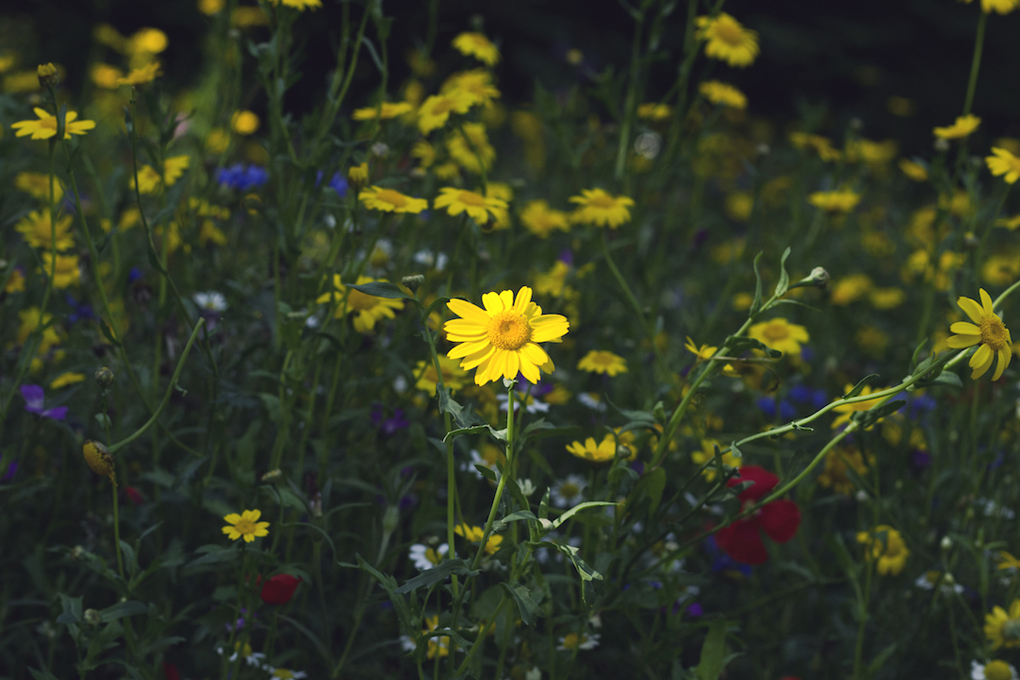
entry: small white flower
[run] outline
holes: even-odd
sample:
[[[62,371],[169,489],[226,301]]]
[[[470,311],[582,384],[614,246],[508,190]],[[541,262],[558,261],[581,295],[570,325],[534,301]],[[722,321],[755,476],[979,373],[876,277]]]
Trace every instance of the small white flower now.
[[[204,311],[220,313],[227,309],[227,304],[224,296],[220,293],[215,291],[195,293],[193,299],[198,307]]]
[[[583,392],[578,395],[578,400],[584,405],[598,412],[605,412],[607,407],[601,400],[598,394],[590,392]]]
[[[536,488],[530,479],[517,479],[518,485],[522,493],[525,497],[529,497],[537,490]]]
[[[985,517],[995,517],[1003,519],[1011,520],[1015,518],[1016,514],[1012,509],[1001,506],[993,500],[983,498],[979,498],[975,502],[983,511]]]
[[[262,668],[269,673],[270,677],[279,680],[296,680],[307,677],[307,673],[303,671],[294,671],[283,668],[274,668],[267,665]]]
[[[392,385],[395,391],[399,393],[402,393],[406,391],[408,386],[408,380],[403,376],[397,376],[393,381]]]
[[[964,587],[956,583],[952,575],[948,573],[943,577],[940,571],[929,570],[920,575],[915,581],[915,586],[925,590],[932,590],[941,577],[941,583],[940,590],[944,596],[955,593],[961,595],[964,591]]]
[[[583,497],[583,491],[586,487],[587,483],[584,477],[578,474],[571,474],[564,479],[559,481],[553,488],[551,492],[551,499],[556,507],[564,508],[571,507],[581,501]]]
[[[399,640],[401,647],[404,652],[413,652],[417,647],[415,642],[410,636],[404,635],[399,636]]]
[[[559,651],[573,651],[574,649],[585,650],[591,650],[598,646],[600,638],[600,634],[590,634],[592,635],[571,633],[567,635],[559,638],[559,644],[556,649]]]
[[[449,259],[445,253],[441,253],[435,254],[431,249],[422,249],[415,253],[413,257],[414,262],[433,268],[438,272],[442,272],[445,268]]]
[[[423,544],[415,544],[410,547],[409,556],[412,561],[417,568],[422,571],[430,569],[438,565],[448,552],[449,546],[445,543],[434,549]]]
[[[522,401],[526,402],[526,410],[528,414],[545,413],[549,411],[550,405],[542,402],[533,396],[524,397],[523,395],[518,395],[515,399],[515,414],[520,407]],[[505,412],[508,410],[508,403],[509,399],[508,394],[504,392],[500,392],[495,396],[500,405],[500,411]]]
[[[997,680],[1004,677],[1003,672],[1009,672],[1009,680],[1018,680],[1018,674],[1016,668],[1006,662],[999,660],[995,660],[985,663],[974,660],[972,664],[971,676],[972,680]]]
[[[242,648],[240,641],[235,644],[235,651],[227,660],[233,662],[237,660],[239,655],[243,655],[245,661],[249,666],[262,667],[262,659],[265,659],[265,653],[255,653],[249,644],[244,644]],[[221,646],[216,648],[216,652],[222,656],[224,653],[224,647]]]
[[[536,666],[526,671],[525,676],[525,680],[541,680],[542,674],[540,669]]]

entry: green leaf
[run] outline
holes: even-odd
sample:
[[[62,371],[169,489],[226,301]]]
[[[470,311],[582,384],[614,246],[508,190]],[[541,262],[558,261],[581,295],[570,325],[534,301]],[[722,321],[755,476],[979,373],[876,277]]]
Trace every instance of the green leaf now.
[[[478,570],[472,571],[466,561],[461,559],[449,559],[443,561],[438,565],[421,573],[417,576],[410,579],[401,586],[395,589],[396,594],[405,594],[424,587],[430,587],[436,583],[443,582],[452,574],[464,575],[470,577],[478,574]]]
[[[637,483],[631,495],[628,499],[628,505],[632,505],[646,495],[650,501],[648,516],[650,519],[660,504],[666,483],[666,473],[664,469],[660,467],[643,476]]]
[[[769,347],[761,342],[753,338],[740,336],[742,337],[730,338],[727,342],[727,346],[729,350],[736,354],[748,349],[755,349],[766,353],[770,358],[777,359],[783,356],[782,352]]]
[[[551,529],[554,530],[560,526],[574,515],[582,510],[594,507],[607,506],[615,506],[621,504],[613,502],[590,501],[583,502],[569,509],[553,522]]]
[[[497,477],[495,471],[494,471],[486,465],[475,463],[474,466],[477,471],[486,479],[493,481],[497,481]]]
[[[445,387],[437,390],[440,411],[444,413],[449,413],[454,419],[457,425],[461,428],[467,428],[477,425],[482,422],[474,413],[466,409],[451,397],[449,389]]]
[[[791,248],[787,247],[781,257],[780,268],[780,277],[775,290],[775,297],[782,297],[787,291],[789,287],[789,275],[785,267],[785,263],[791,252]]]
[[[327,665],[331,664],[332,659],[329,650],[319,637],[300,622],[288,616],[280,614],[279,618],[287,622],[308,638],[318,651]]]
[[[959,375],[952,371],[942,371],[939,375],[932,379],[919,381],[913,385],[918,388],[937,386],[941,386],[957,388],[962,388],[963,384]]]
[[[522,585],[512,585],[504,582],[499,584],[511,595],[517,605],[521,620],[526,626],[531,626],[535,619],[544,615],[543,611],[532,597],[530,591]]]
[[[501,519],[495,521],[493,525],[492,532],[494,533],[509,523],[517,521],[538,521],[538,517],[531,512],[526,510],[515,512]]]
[[[894,413],[907,404],[906,400],[900,399],[888,403],[882,406],[875,407],[867,411],[853,413],[850,419],[860,423],[862,429],[868,429],[883,418]]]
[[[842,396],[842,399],[847,399],[855,397],[861,394],[865,386],[869,385],[882,377],[878,374],[871,374],[866,376],[858,382],[850,392]]]
[[[408,295],[395,284],[383,281],[376,281],[363,284],[346,284],[347,288],[358,291],[366,295],[380,298],[413,300],[414,298]]]
[[[761,250],[756,256],[753,262],[753,267],[756,278],[756,288],[752,304],[749,310],[749,318],[755,317],[762,307],[762,281],[759,269],[759,263],[764,254]]]
[[[146,604],[136,601],[127,601],[115,604],[105,609],[99,611],[100,618],[102,622],[107,623],[126,617],[148,613],[149,608]]]
[[[488,425],[476,425],[470,427],[460,428],[450,431],[443,439],[444,443],[458,436],[469,434],[473,434],[488,431],[496,440],[506,441],[507,437],[507,429],[497,430]]]
[[[723,667],[725,654],[725,639],[727,622],[723,619],[716,619],[710,625],[708,633],[702,647],[700,661],[696,671],[699,680],[718,680]]]

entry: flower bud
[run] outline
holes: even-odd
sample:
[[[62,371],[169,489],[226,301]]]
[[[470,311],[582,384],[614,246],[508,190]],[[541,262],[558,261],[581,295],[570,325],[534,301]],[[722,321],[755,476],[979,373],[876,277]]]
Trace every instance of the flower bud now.
[[[83,455],[90,468],[98,475],[108,477],[112,483],[116,486],[116,477],[114,460],[105,445],[92,440],[87,440],[83,447]]]
[[[263,586],[261,593],[261,598],[266,604],[277,605],[285,604],[290,601],[302,579],[285,573],[276,575],[267,580]]]
[[[369,180],[369,170],[367,162],[364,162],[359,165],[351,166],[348,171],[348,181],[351,187],[356,191],[358,191],[366,186]]]
[[[382,523],[384,532],[390,534],[396,529],[399,523],[399,508],[396,506],[389,506],[385,512]]]
[[[424,283],[425,279],[424,275],[418,274],[406,276],[401,279],[401,284],[413,290],[418,288]]]
[[[90,608],[84,611],[83,617],[86,624],[93,627],[98,626],[101,622],[101,616],[97,610]]]
[[[282,472],[278,467],[277,469],[271,470],[262,475],[261,480],[263,482],[274,482],[282,478]]]
[[[37,77],[42,88],[49,89],[54,87],[60,83],[60,77],[56,68],[51,62],[46,64],[39,65],[37,69]]]
[[[830,281],[830,274],[822,267],[816,267],[811,271],[810,276],[813,285],[821,289],[825,289]]]
[[[104,366],[97,370],[94,375],[94,378],[99,385],[104,388],[107,388],[111,386],[115,379],[115,375],[110,368]]]
[[[943,537],[940,543],[940,546],[943,551],[949,551],[952,547],[953,543],[951,537],[947,535]]]

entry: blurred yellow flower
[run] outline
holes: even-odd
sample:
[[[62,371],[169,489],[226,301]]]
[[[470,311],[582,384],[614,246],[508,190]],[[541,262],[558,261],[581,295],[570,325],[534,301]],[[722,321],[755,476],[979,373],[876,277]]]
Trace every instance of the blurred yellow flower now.
[[[226,0],[198,0],[197,5],[200,12],[211,16],[223,10],[226,4]]]
[[[29,194],[38,199],[49,202],[49,175],[40,173],[30,172],[19,172],[15,177],[14,184],[16,188]],[[58,204],[63,195],[63,189],[60,182],[59,177],[54,177],[53,189],[54,193],[54,202]]]
[[[544,239],[549,237],[553,230],[559,230],[565,232],[569,231],[570,225],[567,213],[550,208],[546,200],[540,199],[527,202],[520,214],[520,219],[525,228],[537,237]]]
[[[295,8],[301,11],[308,9],[314,10],[322,7],[321,0],[269,0],[275,6],[281,4],[285,6]]]
[[[610,461],[616,457],[617,449],[616,438],[611,434],[607,434],[602,441],[597,443],[593,437],[586,438],[583,444],[579,441],[575,441],[566,446],[567,451],[576,457],[595,463],[602,463]]]
[[[614,377],[619,374],[628,372],[626,360],[613,352],[600,350],[591,350],[578,362],[578,369],[591,373],[604,374]]]
[[[655,121],[660,121],[668,119],[672,114],[672,107],[666,104],[650,102],[641,104],[636,111],[639,118]]]
[[[984,13],[989,14],[994,11],[1002,15],[1008,14],[1018,7],[1018,0],[981,0],[981,6]],[[970,4],[973,0],[963,0],[963,2]]]
[[[978,345],[978,349],[970,359],[969,365],[973,370],[971,378],[978,379],[988,371],[997,356],[998,361],[992,380],[998,380],[1009,363],[1012,355],[1012,343],[1010,333],[998,315],[994,312],[990,295],[983,288],[979,290],[980,302],[963,296],[958,297],[958,305],[973,323],[962,321],[954,323],[950,326],[950,331],[956,335],[950,336],[947,341],[948,346],[953,349],[969,348]]]
[[[418,126],[421,133],[425,135],[435,129],[445,126],[451,113],[464,114],[470,109],[474,102],[472,96],[466,92],[459,90],[454,90],[448,93],[429,96],[418,109]]]
[[[850,421],[853,414],[857,412],[866,411],[875,406],[880,398],[869,399],[857,402],[846,403],[835,407],[834,410],[838,415],[831,424],[832,429],[837,429],[844,424]],[[875,391],[869,386],[865,386],[857,397],[870,395]],[[844,389],[844,393],[848,393],[855,387],[851,384],[847,384]]]
[[[246,110],[234,112],[231,117],[230,126],[238,135],[249,135],[257,131],[260,125],[259,117],[253,112]]]
[[[877,574],[882,575],[897,575],[902,572],[910,552],[898,531],[887,525],[879,525],[867,532],[858,532],[857,537],[857,542],[865,545],[865,558],[867,562],[877,561]]]
[[[385,318],[395,318],[395,312],[404,309],[404,302],[399,299],[373,296],[348,288],[342,284],[340,274],[333,274],[333,290],[323,294],[316,299],[317,304],[335,303],[334,318],[340,319],[349,314],[355,314],[354,325],[355,330],[361,333],[368,333],[374,329],[376,323]],[[360,285],[377,281],[378,280],[364,276],[359,276],[355,285]],[[386,281],[379,278],[380,283]]]
[[[842,157],[842,153],[838,150],[834,148],[830,140],[823,136],[815,134],[799,132],[794,132],[789,135],[790,142],[797,148],[804,149],[810,148],[815,150],[823,161],[828,162],[838,161]]]
[[[475,32],[465,32],[455,37],[451,44],[457,51],[466,56],[472,56],[491,67],[500,61],[500,54],[498,49],[485,35]]]
[[[495,150],[489,142],[485,126],[480,123],[465,123],[460,129],[454,130],[446,140],[447,148],[451,157],[464,169],[475,174],[481,174],[483,167],[487,173],[491,168],[496,156]]]
[[[898,166],[901,171],[910,179],[916,182],[922,182],[927,180],[929,176],[926,168],[922,164],[904,158],[899,161]]]
[[[359,189],[367,184],[369,180],[369,168],[367,162],[360,163],[362,164],[351,166],[348,171],[348,181],[355,189]]]
[[[690,352],[696,356],[698,362],[706,361],[712,358],[718,348],[704,344],[698,347],[695,342],[687,335],[684,347]]]
[[[1005,175],[1004,179],[1006,183],[1011,184],[1015,183],[1020,177],[1020,159],[1005,149],[993,147],[992,150],[993,155],[985,158],[986,164],[993,175],[998,176]]]
[[[982,119],[971,114],[957,118],[953,125],[945,127],[935,127],[933,130],[934,135],[941,139],[959,139],[968,136],[978,128]]]
[[[705,56],[727,62],[730,66],[745,67],[752,64],[759,52],[757,32],[745,28],[729,14],[721,12],[715,17],[702,16],[696,18],[697,32],[697,39],[706,41]]]
[[[809,195],[808,200],[812,205],[828,212],[838,212],[849,213],[856,207],[860,200],[860,195],[850,190],[838,190],[836,191],[814,192]]]
[[[74,240],[70,229],[73,219],[70,215],[66,215],[58,218],[55,228],[51,221],[49,211],[32,211],[18,222],[15,228],[30,246],[50,250],[52,250],[55,236],[56,250],[61,251],[72,249],[74,245]]]
[[[135,68],[125,77],[118,77],[115,82],[116,86],[127,85],[134,86],[151,82],[157,77],[161,75],[160,66],[160,62],[154,61],[146,65]]]
[[[117,82],[123,78],[123,72],[119,69],[113,66],[103,63],[98,63],[93,65],[90,71],[90,75],[94,83],[99,87],[106,89],[114,89],[120,84]]]
[[[19,130],[15,136],[20,137],[31,135],[31,139],[36,140],[48,139],[57,135],[58,120],[42,108],[37,107],[33,109],[39,120],[29,120],[12,123],[10,128]],[[95,127],[95,122],[90,120],[77,120],[78,113],[69,110],[66,114],[64,139],[71,139],[71,134],[82,135]]]
[[[489,220],[490,213],[495,218],[501,210],[505,211],[508,205],[505,201],[493,198],[489,198],[475,192],[451,187],[444,187],[440,189],[441,195],[435,198],[433,204],[436,209],[446,208],[449,215],[455,216],[465,212],[479,224],[486,224]]]
[[[461,368],[459,361],[442,355],[438,356],[444,387],[453,393],[462,388],[466,385],[467,372]],[[417,364],[414,372],[417,377],[415,388],[428,392],[432,397],[436,395],[438,380],[435,366],[432,361],[421,360]]]
[[[1020,599],[1014,599],[1010,604],[1008,613],[1003,607],[995,606],[990,614],[986,614],[984,629],[986,636],[991,643],[993,651],[1002,647],[1011,648],[1020,647],[1020,637],[1015,633],[1020,627]]]
[[[359,193],[358,198],[367,208],[387,212],[408,213],[417,214],[428,208],[428,202],[424,199],[411,197],[391,189],[374,186],[370,186]]]
[[[869,292],[873,285],[872,279],[867,274],[854,274],[843,278],[830,284],[830,303],[839,306],[846,306],[859,299]]]
[[[570,216],[571,222],[598,226],[603,227],[608,226],[615,229],[621,225],[630,221],[631,217],[629,208],[635,205],[634,200],[624,195],[614,196],[599,188],[583,189],[580,196],[569,197],[570,202],[578,204],[578,208]]]
[[[258,522],[261,516],[261,510],[244,510],[242,514],[232,513],[222,517],[229,525],[222,527],[222,532],[232,540],[242,539],[248,543],[253,542],[255,538],[267,536],[270,523],[266,522]]]
[[[472,101],[472,105],[480,104],[487,105],[501,96],[500,91],[493,85],[491,73],[484,69],[474,69],[472,70],[455,73],[446,79],[440,89],[440,94],[451,94],[455,92],[468,97]]]
[[[771,348],[789,355],[799,356],[801,349],[801,344],[809,341],[809,335],[805,327],[790,323],[784,318],[778,317],[767,321],[758,323],[751,326],[748,330],[748,336],[761,342]]]
[[[352,117],[355,120],[370,120],[374,119],[387,120],[399,117],[412,111],[413,105],[405,101],[403,102],[383,102],[378,106],[368,107],[357,109],[353,112]]]
[[[855,484],[848,473],[851,469],[859,476],[866,475],[869,466],[865,462],[860,452],[848,447],[839,447],[830,451],[826,456],[824,468],[817,478],[817,484],[823,488],[832,488],[835,493],[845,496],[850,496],[854,492]],[[873,457],[869,457],[869,462],[874,463]]]
[[[875,288],[870,291],[869,295],[869,299],[873,307],[880,310],[886,310],[895,308],[901,305],[906,299],[907,295],[903,289],[895,287],[887,288]]]
[[[746,96],[734,86],[718,81],[712,81],[702,82],[699,87],[699,92],[711,103],[736,109],[741,110],[745,109],[747,105],[747,100]]]
[[[53,288],[60,290],[80,283],[81,274],[77,255],[56,255],[55,269],[53,269],[54,261],[50,252],[46,251],[42,253],[43,267],[41,271],[44,275],[49,276],[52,268],[54,273],[53,278]]]
[[[695,465],[700,466],[705,464],[714,459],[716,447],[723,448],[716,439],[706,439],[702,441],[702,450],[691,452],[691,460]],[[743,459],[735,456],[730,450],[721,455],[723,465],[732,468],[740,469],[743,464]],[[717,476],[717,471],[714,464],[710,464],[702,471],[702,475],[706,481],[713,482]]]
[[[87,378],[83,373],[65,372],[58,376],[50,382],[49,387],[52,389],[58,389],[70,385],[82,382]]]
[[[168,45],[168,39],[165,33],[159,29],[151,28],[143,28],[138,31],[129,38],[125,47],[128,53],[135,55],[153,55],[164,51]]]

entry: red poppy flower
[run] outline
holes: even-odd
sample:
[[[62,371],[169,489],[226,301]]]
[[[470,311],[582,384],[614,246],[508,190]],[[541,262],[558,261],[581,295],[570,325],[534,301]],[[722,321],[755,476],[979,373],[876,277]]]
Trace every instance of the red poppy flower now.
[[[266,604],[279,605],[289,602],[302,579],[284,573],[276,575],[267,580],[263,586],[261,593],[261,598]]]
[[[739,562],[753,565],[765,563],[769,557],[761,537],[760,530],[777,542],[784,543],[794,536],[799,526],[801,515],[796,503],[790,500],[776,500],[763,506],[751,514],[719,530],[715,535],[717,543],[727,555]],[[752,481],[752,485],[742,491],[739,495],[742,505],[742,510],[767,496],[780,482],[777,476],[757,466],[745,466],[726,483],[731,487],[745,481]]]
[[[144,496],[138,489],[129,486],[125,488],[125,494],[132,503],[137,506],[142,504],[146,501]]]

